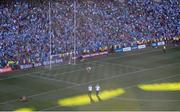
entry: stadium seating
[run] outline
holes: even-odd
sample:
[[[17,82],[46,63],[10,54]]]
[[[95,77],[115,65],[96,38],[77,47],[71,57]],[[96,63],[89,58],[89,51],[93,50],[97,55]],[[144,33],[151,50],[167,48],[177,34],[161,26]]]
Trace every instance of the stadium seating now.
[[[45,61],[49,59],[50,51],[50,34],[52,34],[52,55],[57,54],[69,52],[73,51],[74,43],[74,37],[76,38],[76,45],[77,51],[80,55],[84,50],[98,52],[100,47],[103,48],[113,45],[125,46],[129,46],[133,44],[137,44],[137,41],[146,40],[150,40],[154,38],[159,38],[164,37],[169,38],[178,36],[180,33],[180,28],[178,23],[179,9],[178,0],[155,0],[157,1],[149,0],[106,0],[100,3],[98,0],[80,1],[77,2],[76,17],[77,24],[76,25],[76,35],[73,34],[74,24],[74,9],[72,0],[59,1],[55,1],[51,2],[51,19],[52,33],[49,33],[49,6],[47,0],[42,1],[40,4],[36,4],[21,0],[17,2],[9,3],[4,3],[0,5],[0,16],[1,20],[0,25],[0,68],[8,65],[9,60],[18,63],[16,64],[21,64]]]

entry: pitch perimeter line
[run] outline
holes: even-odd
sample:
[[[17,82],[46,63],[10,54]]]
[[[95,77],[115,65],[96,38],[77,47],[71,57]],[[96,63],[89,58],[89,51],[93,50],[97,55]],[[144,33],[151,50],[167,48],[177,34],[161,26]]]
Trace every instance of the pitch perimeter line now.
[[[175,77],[180,75],[180,74],[176,74],[171,76],[155,79],[150,81],[143,82],[146,83],[162,80],[167,79],[169,79]],[[119,97],[116,97],[112,99],[120,100],[133,101],[137,101],[139,100],[138,99],[124,98]],[[56,108],[61,106],[57,105],[57,106],[53,106],[48,108],[46,108],[40,111],[43,111]],[[124,87],[124,89],[136,87],[138,85],[136,84],[137,85],[134,84],[126,87]],[[161,102],[165,101],[174,102],[180,101],[180,100],[170,100],[172,101],[168,100],[164,100],[160,101],[157,100],[157,102]],[[138,101],[150,102],[155,102],[153,100],[149,101],[145,99],[142,99]]]
[[[124,64],[119,64],[115,63],[105,62],[100,61],[100,63],[108,64],[116,66],[120,66],[134,69],[139,70],[143,68],[137,67],[136,67]]]
[[[67,89],[75,87],[78,87],[83,85],[90,84],[96,82],[107,80],[111,79],[125,76],[136,73],[147,71],[156,69],[165,67],[176,64],[180,63],[179,61],[178,63],[174,63],[166,65],[164,65],[156,67],[145,69],[137,71],[127,73],[121,74],[123,75],[118,75],[107,78],[100,79],[98,80],[92,81],[85,83],[80,84],[76,86],[70,86],[65,88],[61,88],[54,90],[43,92],[41,93],[28,96],[26,97],[32,98],[38,96],[47,94],[53,92]],[[11,100],[0,103],[1,105],[4,104],[5,104],[17,101],[19,99],[13,99],[15,100]]]
[[[156,50],[152,50],[147,52],[137,53],[137,52],[133,54],[127,55],[116,57],[107,57],[104,59],[103,59],[96,61],[86,62],[88,63],[92,63],[104,60],[108,60],[113,59],[124,57],[133,56],[143,54],[155,52],[160,51],[159,49],[154,49]],[[27,73],[23,75],[18,76],[20,75],[16,76],[14,76],[6,78],[0,79],[0,81],[5,80],[16,78],[21,77],[35,73],[40,73],[43,71],[39,71],[35,72]],[[65,66],[70,67],[66,65],[58,65],[55,67],[57,67],[60,66],[58,67]],[[87,63],[79,63],[81,64],[76,64],[78,65],[82,65]],[[174,48],[169,48],[172,49]],[[67,67],[62,67],[65,68]],[[54,70],[56,70],[55,68]]]
[[[58,79],[51,78],[43,77],[35,75],[30,75],[27,77],[35,78],[39,78],[40,79],[54,81],[59,82],[67,84],[75,85],[79,85],[76,83],[67,81]]]
[[[64,80],[52,78],[45,77],[37,75],[28,75],[28,77],[33,77],[45,80],[50,80],[58,82],[60,82],[73,85],[80,85],[78,83],[66,81]],[[52,75],[54,76],[58,76],[63,74],[71,73],[79,71],[84,71],[87,69],[78,69],[80,70],[69,71],[71,72],[66,72],[58,74]],[[101,66],[95,66],[91,68],[97,67],[101,67],[105,65],[99,65]],[[49,74],[46,75],[51,76]],[[70,75],[71,75],[72,74],[70,74]]]
[[[170,102],[179,102],[180,100],[172,100],[168,99],[160,100],[153,99],[155,100],[149,99],[141,99],[143,98],[139,99],[131,98],[126,98],[116,97],[112,99],[118,100],[131,101],[135,101],[148,102],[165,102],[163,103]]]

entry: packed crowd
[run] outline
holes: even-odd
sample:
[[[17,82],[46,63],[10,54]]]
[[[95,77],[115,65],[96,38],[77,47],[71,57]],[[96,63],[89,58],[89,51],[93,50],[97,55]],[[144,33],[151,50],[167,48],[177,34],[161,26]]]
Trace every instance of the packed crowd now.
[[[178,21],[180,10],[178,0],[108,0],[103,1],[91,0],[78,0],[75,2],[72,0],[55,0],[49,4],[48,0],[44,0],[39,3],[32,3],[29,1],[19,0],[16,2],[6,3],[0,4],[0,16],[1,20],[0,25],[0,66],[7,65],[7,61],[13,61],[19,64],[38,62],[49,60],[50,52],[51,51],[51,55],[59,54],[73,51],[75,45],[76,45],[77,53],[80,54],[87,50],[90,51],[97,52],[101,48],[107,48],[111,45],[119,45],[122,47],[131,46],[137,44],[137,41],[144,40],[150,40],[154,38],[159,38],[164,37],[169,38],[179,36],[180,32],[180,26]],[[50,35],[52,40],[50,45]]]

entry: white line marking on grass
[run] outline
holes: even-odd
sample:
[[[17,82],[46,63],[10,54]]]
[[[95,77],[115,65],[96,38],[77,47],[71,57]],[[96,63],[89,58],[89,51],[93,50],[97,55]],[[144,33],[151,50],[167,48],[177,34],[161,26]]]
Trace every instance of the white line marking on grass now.
[[[11,79],[22,77],[27,76],[25,75],[30,75],[32,73],[27,73],[23,75],[21,75],[13,76],[1,79],[0,80],[1,81]],[[35,71],[34,73],[36,73]]]
[[[38,78],[42,78],[46,79],[44,77],[34,76],[36,75],[31,75],[29,74],[31,73],[27,73],[26,75],[16,76],[11,78],[16,78],[20,77],[27,76],[27,75],[36,77]],[[78,86],[81,84],[73,83],[68,81],[56,80],[56,81],[67,83],[72,84]],[[5,104],[17,101],[19,99],[13,99],[15,100],[11,100],[0,103],[1,104]],[[66,72],[60,73],[62,74],[66,74],[67,73],[81,71],[86,70],[84,69],[79,69],[81,70],[76,70],[68,72]],[[29,96],[31,99],[31,97],[35,97],[37,95],[41,95],[41,93],[40,93],[38,94],[37,94]],[[64,89],[68,89],[70,87],[71,88],[76,86],[70,86],[66,88],[61,89],[63,90]],[[9,78],[4,79],[0,79],[2,80],[11,79],[10,76]],[[47,79],[46,77],[47,80],[54,80],[56,79],[51,79],[49,78]],[[101,66],[97,66],[100,67],[105,66],[103,65],[97,64]],[[56,76],[61,75],[59,74],[55,75],[52,76]],[[33,72],[36,73],[42,73],[40,72]],[[44,92],[43,91],[43,95],[45,93],[46,95],[46,92]],[[48,94],[50,92],[48,91],[47,91]],[[51,91],[53,91],[52,89]],[[55,89],[54,91],[56,91]]]
[[[59,108],[61,106],[57,105],[55,106],[54,106],[40,110],[41,111],[47,111],[52,109]]]
[[[29,97],[31,98],[34,97],[46,94],[57,91],[62,90],[64,90],[70,88],[77,87],[83,85],[89,84],[89,83],[101,81],[106,80],[108,80],[108,78],[103,78],[105,79],[93,81],[85,83],[80,84],[77,86],[71,86],[64,88],[60,88],[58,89],[45,92],[43,92],[41,93],[28,96]],[[156,50],[154,50],[147,52],[138,53],[127,55],[117,57],[110,57],[103,60],[113,59],[114,58],[114,59],[122,57],[126,57],[131,56],[143,54],[154,52],[161,51],[158,49]],[[4,104],[5,104],[17,101],[19,99],[15,99],[11,100],[0,103],[1,105]],[[9,79],[21,77],[26,76],[24,75],[20,75],[22,76],[18,76],[6,78],[7,79]],[[129,75],[131,73],[132,74],[136,72],[138,71],[135,71],[135,72],[131,72],[126,75]],[[114,77],[110,77],[109,79],[112,79],[118,77],[112,76]],[[139,72],[143,72],[144,70],[142,71],[140,70]],[[4,79],[0,79],[1,80],[6,80]],[[95,62],[97,61],[93,61],[91,62]],[[158,68],[154,68],[152,69],[156,69]],[[31,73],[26,74],[28,75]],[[147,71],[149,70],[145,70],[146,71]],[[34,72],[37,73],[39,72]]]
[[[54,81],[68,84],[75,85],[79,85],[79,84],[72,82],[67,81],[58,79],[45,77],[37,75],[29,75],[28,77],[38,78],[46,80]]]
[[[71,71],[58,74],[54,74],[53,76],[58,76],[64,74],[76,72],[81,71],[86,71],[86,68],[84,68],[80,69]],[[97,64],[100,66],[94,66],[90,68],[93,68],[105,66],[103,65]],[[73,74],[68,74],[71,75]]]
[[[180,74],[177,74],[173,75],[165,77],[159,78],[149,81],[143,82],[144,83],[151,83],[156,81],[160,81],[165,79],[169,79],[180,75]],[[133,85],[126,87],[123,89],[128,89],[134,87],[138,86],[136,85],[138,84],[133,84]]]
[[[116,97],[112,99],[120,100],[133,101],[139,101],[150,102],[154,102],[154,100],[151,100],[149,101],[145,99],[139,99],[141,100],[129,98],[123,98],[120,96],[121,97]],[[171,76],[155,79],[150,81],[147,81],[143,83],[148,83],[161,80],[168,79],[175,77],[180,75],[180,74],[176,74]],[[135,84],[128,86],[123,88],[123,89],[127,89],[132,88],[137,86],[137,84]],[[156,100],[157,102],[161,102],[165,101],[174,102],[180,101],[180,100],[170,100],[172,101],[168,100],[158,100],[160,101]],[[53,107],[49,107],[42,110],[42,111],[52,109],[54,109],[60,106],[51,106]]]
[[[33,74],[38,73],[43,73],[38,71],[37,72],[29,73],[25,73],[27,74],[21,75],[13,76],[1,79],[0,80],[1,81],[11,79],[22,77]],[[80,69],[76,70],[67,72],[65,72],[58,74],[57,75],[63,74],[72,73],[74,72],[86,70],[87,69]],[[98,67],[105,66],[103,65],[97,64],[101,66],[96,66]],[[52,75],[55,76],[56,76],[56,75]]]
[[[154,52],[161,51],[161,49],[154,49],[156,50],[152,50],[145,52],[138,53],[139,51],[132,54],[123,55],[123,56],[114,57],[110,57],[106,59],[100,59],[103,60],[108,60],[113,59],[126,57],[133,56],[137,56],[143,54],[151,53]],[[116,54],[118,54],[117,52]],[[122,54],[123,54],[123,53],[122,52]]]
[[[116,57],[107,57],[104,59],[93,61],[90,62],[77,64],[77,65],[81,65],[89,63],[93,63],[103,60],[107,60],[119,58],[124,57],[133,56],[143,54],[155,52],[160,51],[160,49],[154,49],[156,50],[152,50],[147,52],[138,53],[136,52],[133,54],[127,55]],[[0,79],[0,81],[5,80],[16,78],[21,77],[25,77],[23,76],[29,75],[35,73],[40,73],[43,71],[39,71],[35,72],[27,73],[23,75],[14,76],[6,78]],[[65,66],[70,67],[66,65],[59,65],[59,66],[60,67]],[[58,67],[58,64],[57,66],[55,67]],[[56,70],[56,69],[52,68],[55,70]],[[67,67],[62,67],[65,68]],[[58,69],[60,68],[57,68],[57,70]]]
[[[26,73],[23,75],[12,76],[10,77],[0,79],[0,81],[11,79],[16,78],[22,77],[33,74],[38,73],[42,73],[44,71],[35,71],[37,72]],[[71,66],[63,65],[59,65],[60,67],[64,66],[68,66],[66,67],[62,67],[65,68],[69,67]],[[82,63],[78,64],[75,66],[79,65],[78,66],[85,64],[88,64],[86,63]],[[52,70],[54,70],[58,69],[58,70],[63,68],[55,68],[57,69],[53,68]],[[87,62],[90,63],[94,63],[96,61],[91,61],[93,62]],[[57,65],[56,67],[58,67]],[[44,65],[44,67],[45,67],[45,66]],[[71,72],[71,71],[70,70],[70,72]],[[64,73],[64,72],[63,71],[63,73]]]
[[[101,59],[94,61],[89,61],[85,63],[82,63],[76,65],[81,65],[89,63],[101,62],[100,63],[102,62],[103,63],[102,61],[104,60],[108,60],[120,58],[133,56],[137,56],[143,54],[151,53],[159,51],[162,51],[162,49],[157,48],[159,49],[153,48],[153,50],[149,50],[146,52],[147,51],[143,52],[142,50],[138,50],[138,51],[131,54],[126,54],[122,56],[121,54],[121,56],[117,56],[118,53],[116,53],[116,57],[110,57],[108,56],[102,59]],[[132,67],[137,69],[141,69],[142,68],[127,65],[124,66],[131,67],[132,69]],[[66,66],[69,64],[65,65],[59,65],[61,68],[61,66],[65,66],[69,67],[70,66]],[[177,48],[175,47],[171,47],[173,48],[168,48],[170,49]],[[58,66],[57,64],[56,68]],[[139,52],[141,53],[138,53]]]
[[[180,100],[153,100],[149,99],[151,100],[146,99],[142,99],[138,100],[138,99],[127,98],[115,97],[114,99],[128,100],[137,101],[151,102],[164,102],[162,101],[175,102],[180,101]],[[160,80],[170,79],[174,77],[179,76],[180,74],[176,74],[174,75],[173,75],[165,77],[159,78],[149,81],[141,82],[144,83],[152,83],[156,81],[162,81]],[[124,88],[124,89],[128,89],[132,88],[137,87],[137,84],[135,84],[125,87]]]
[[[46,77],[37,75],[30,75],[27,77],[33,77],[42,79],[46,80],[50,80],[58,82],[63,82],[67,84],[78,85],[80,84],[72,82],[71,82],[59,79],[51,78]],[[63,74],[71,73],[79,71],[86,71],[86,69],[78,69],[80,70],[69,71],[71,72],[66,72],[58,74],[52,75],[55,76],[62,75]],[[104,66],[105,65],[101,65],[99,66],[95,66],[91,68],[100,67]],[[48,75],[50,76],[49,73]],[[70,74],[70,75],[71,75],[72,74]]]
[[[62,65],[60,64],[55,66],[55,68],[50,69],[53,70],[61,70],[63,67],[63,69],[68,68],[72,66],[80,66],[88,63],[92,63],[97,64],[95,62],[97,61],[90,61],[92,62],[87,62],[79,63],[75,65],[67,64]],[[43,72],[42,70],[41,72]],[[61,69],[61,67],[62,67],[62,68]]]
[[[98,79],[100,80],[91,81],[86,83],[78,84],[80,85],[70,86],[65,88],[61,88],[54,90],[43,92],[41,93],[28,96],[26,97],[31,98],[38,96],[43,95],[54,92],[62,90],[69,89],[74,87],[78,87],[83,85],[90,84],[94,82],[97,82],[111,79],[125,76],[136,73],[147,71],[161,68],[173,65],[180,63],[179,61],[178,63],[174,63],[166,65],[164,65],[156,67],[145,69],[137,71],[126,73],[119,75],[113,76],[108,78]],[[19,99],[13,99],[15,100],[11,100],[3,102],[0,103],[1,105],[4,104],[5,104],[17,101]]]
[[[98,60],[85,63],[81,63],[78,65],[81,65],[89,63],[93,63],[98,62],[102,63],[115,65],[127,67],[136,69],[140,70],[138,69],[143,69],[141,68],[128,65],[124,65],[113,63],[106,62],[102,62],[103,60],[107,60],[119,58],[131,56],[139,55],[149,53],[160,51],[162,50],[160,49],[154,49],[156,50],[146,51],[148,52],[137,53],[137,52],[133,54],[126,55],[115,57],[107,57],[103,59]],[[79,69],[77,70],[71,71],[68,73],[79,71],[83,71],[86,69]],[[57,74],[53,75],[54,76],[56,76],[60,74],[55,75]],[[65,73],[60,73],[63,74],[67,74]],[[97,63],[97,65],[101,65],[99,64]],[[170,49],[172,49],[171,47]]]
[[[166,99],[162,100],[152,99],[144,99],[140,98],[142,99],[129,98],[115,97],[116,98],[112,98],[118,100],[131,101],[135,101],[148,102],[165,102],[163,103],[170,102],[179,102],[180,100],[174,100]]]
[[[117,66],[121,66],[131,68],[138,70],[142,69],[143,68],[137,67],[136,67],[124,64],[120,64],[114,63],[106,62],[98,61],[101,63],[113,65]]]
[[[91,81],[87,84],[91,83],[105,80],[116,78],[126,76],[134,73],[138,73],[152,70],[157,69],[158,69],[170,66],[177,64],[179,64],[180,62],[176,62],[178,63],[169,64],[155,67],[149,68],[144,69],[132,72],[130,72],[118,75],[115,75],[111,77],[103,78],[98,80],[92,81]]]

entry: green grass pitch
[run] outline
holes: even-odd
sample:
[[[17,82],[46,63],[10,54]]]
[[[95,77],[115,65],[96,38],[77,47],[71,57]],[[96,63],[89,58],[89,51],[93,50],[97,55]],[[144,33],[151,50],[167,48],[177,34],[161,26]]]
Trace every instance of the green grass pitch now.
[[[145,49],[129,52],[123,53],[111,54],[108,56],[98,57],[89,59],[82,62],[79,62],[75,65],[53,65],[51,70],[47,67],[42,67],[29,70],[17,71],[10,73],[0,74],[0,110],[16,110],[20,108],[31,108],[34,110],[73,110],[77,111],[84,110],[125,110],[129,111],[136,110],[180,110],[180,91],[145,91],[138,88],[137,85],[142,84],[164,83],[171,82],[180,82],[180,47],[167,47],[167,54],[163,54],[163,53],[161,48],[151,48]],[[88,93],[87,88],[89,84],[95,85],[99,83],[102,91],[112,89],[121,88],[125,90],[124,94],[111,98],[107,100],[97,102],[85,105],[76,106],[72,106],[66,107],[58,105],[57,101],[61,99],[80,95]],[[28,97],[28,102],[19,102],[19,98],[24,95]],[[86,69],[89,65],[92,69],[90,73],[87,73]]]

